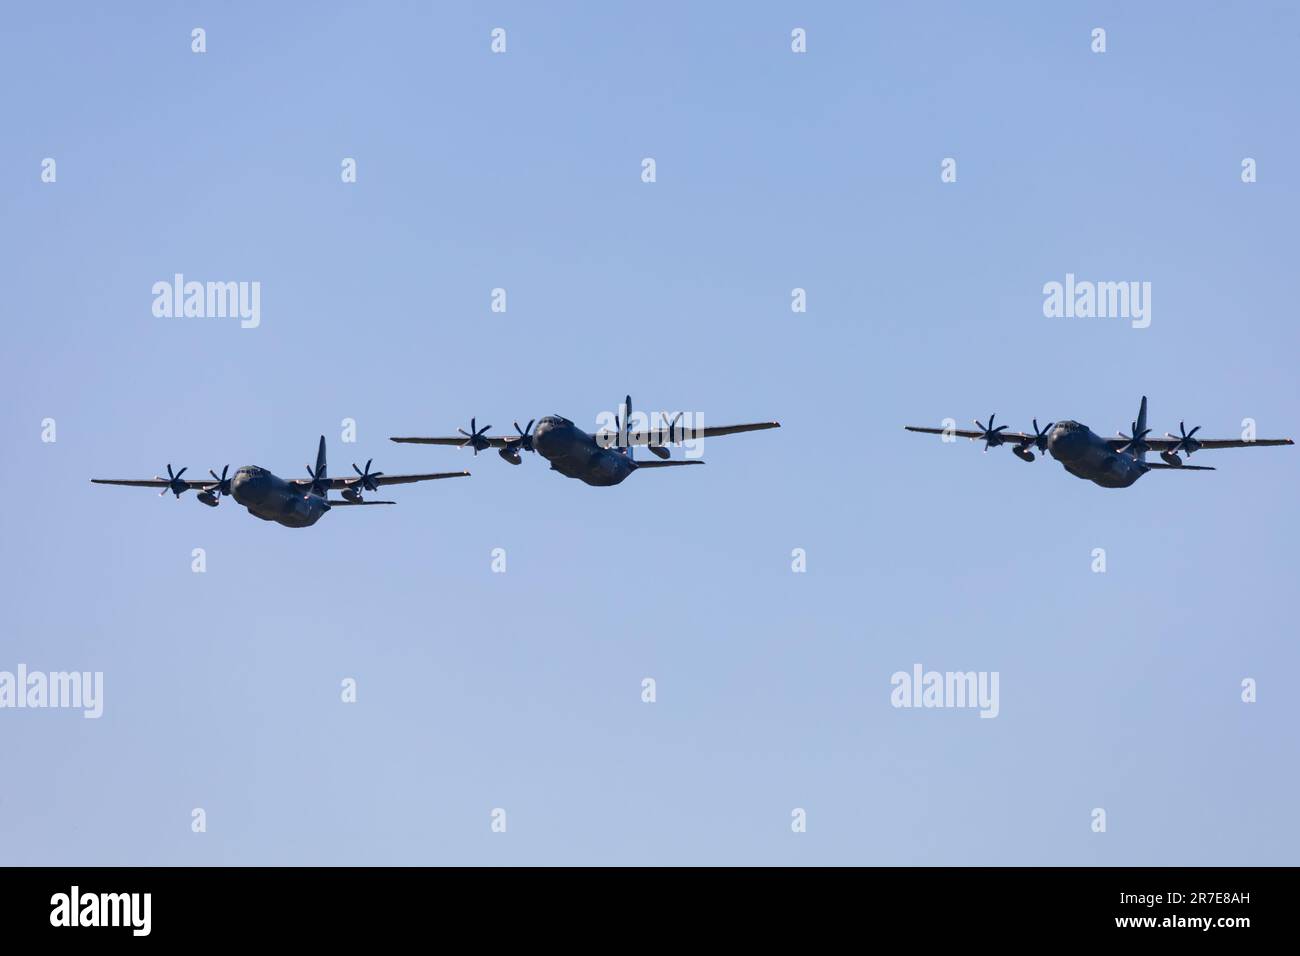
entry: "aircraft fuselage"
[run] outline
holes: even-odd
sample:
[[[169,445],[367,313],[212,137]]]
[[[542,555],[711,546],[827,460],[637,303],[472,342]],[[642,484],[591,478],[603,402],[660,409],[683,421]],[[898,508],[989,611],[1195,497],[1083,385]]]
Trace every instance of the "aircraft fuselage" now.
[[[306,490],[304,486],[294,485],[258,466],[242,466],[235,472],[230,485],[232,497],[252,514],[264,520],[273,521],[287,527],[300,528],[313,526],[331,507],[323,497]]]
[[[1108,488],[1128,488],[1151,469],[1143,461],[1131,454],[1114,450],[1107,441],[1080,423],[1065,421],[1057,424],[1048,437],[1048,451],[1069,473]]]
[[[540,420],[532,436],[533,449],[550,463],[551,469],[567,477],[578,479],[591,486],[610,486],[619,484],[637,469],[637,462],[613,448],[602,448],[594,436],[579,429],[569,420],[556,416],[549,416]]]

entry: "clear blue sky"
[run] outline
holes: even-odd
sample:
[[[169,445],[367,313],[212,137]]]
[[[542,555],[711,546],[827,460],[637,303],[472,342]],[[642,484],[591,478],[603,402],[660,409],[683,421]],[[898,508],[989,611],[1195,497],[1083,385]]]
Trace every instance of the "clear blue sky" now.
[[[1292,4],[535,4],[258,4],[11,4],[0,31],[5,133],[0,151],[0,252],[5,282],[0,669],[103,670],[104,717],[61,711],[0,711],[0,862],[28,864],[442,863],[1289,864],[1297,863],[1296,449],[1202,453],[1216,473],[1149,475],[1128,491],[1107,491],[1040,463],[905,433],[901,426],[997,415],[1012,426],[1070,417],[1113,435],[1147,394],[1157,435],[1185,420],[1231,438],[1248,415],[1272,438],[1300,432],[1295,291],[1297,12]],[[780,418],[782,430],[710,442],[706,467],[641,474],[610,490],[448,449],[390,445],[386,437],[562,413],[587,425],[629,390],[640,407],[700,410],[711,423]],[[473,467],[472,479],[396,488],[397,508],[336,511],[307,532],[261,523],[227,501],[218,511],[86,480],[255,463],[297,476],[324,432],[336,473],[373,455],[386,472]],[[175,274],[262,283],[262,327],[152,316],[150,286]],[[1152,282],[1152,327],[1042,317],[1042,285],[1065,276]],[[918,662],[931,669],[999,671],[1001,715],[892,709],[889,676]],[[342,158],[358,159],[359,183],[340,183]],[[808,54],[788,50],[794,26],[808,29]],[[491,808],[507,809],[508,833],[489,832]],[[495,26],[509,31],[505,56],[487,49]],[[343,418],[358,421],[357,445],[339,444]],[[488,311],[495,286],[508,289],[508,313]],[[1108,53],[1089,52],[1094,26],[1107,28]],[[791,314],[793,287],[808,289],[808,313]],[[938,182],[946,156],[958,159],[958,183]],[[1091,808],[1107,809],[1108,833],[1090,832]],[[338,700],[344,677],[360,684],[355,706]],[[808,810],[808,833],[790,833],[793,807]],[[194,26],[207,29],[207,54],[189,52]],[[1258,703],[1239,701],[1244,677],[1259,681]],[[1258,160],[1259,182],[1239,181],[1245,156]],[[208,833],[190,833],[193,807],[207,810]],[[645,156],[658,160],[658,183],[639,181]],[[40,183],[42,158],[56,158],[58,182]],[[508,549],[508,573],[490,573],[495,547]],[[658,703],[639,700],[645,676],[658,680]],[[790,572],[794,547],[807,549],[808,573]],[[189,570],[194,547],[207,549],[207,574]],[[1090,572],[1095,547],[1107,549],[1108,573]],[[40,442],[45,417],[57,420],[57,443]]]

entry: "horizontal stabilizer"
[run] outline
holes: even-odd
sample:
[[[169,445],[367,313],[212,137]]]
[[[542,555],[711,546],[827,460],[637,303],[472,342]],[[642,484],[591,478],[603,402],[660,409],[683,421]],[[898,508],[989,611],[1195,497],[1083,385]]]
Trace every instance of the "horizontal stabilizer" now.
[[[635,461],[638,470],[648,468],[659,468],[690,465],[702,465],[706,463],[702,460],[698,459],[694,459],[686,460],[681,460]]]
[[[1153,469],[1177,471],[1217,470],[1212,466],[1203,466],[1181,465],[1177,466],[1147,461],[1142,463],[1148,468]]]
[[[364,500],[365,501],[335,500],[331,499],[326,502],[332,507],[339,507],[369,505],[391,505],[396,503],[392,501]]]

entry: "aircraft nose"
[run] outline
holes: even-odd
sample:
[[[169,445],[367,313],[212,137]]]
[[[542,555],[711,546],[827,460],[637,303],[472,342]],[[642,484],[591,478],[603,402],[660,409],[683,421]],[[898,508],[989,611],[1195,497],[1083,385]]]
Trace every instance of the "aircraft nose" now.
[[[1048,438],[1048,449],[1050,453],[1059,458],[1070,458],[1077,449],[1079,436],[1065,428],[1058,427],[1053,429]]]
[[[250,490],[254,486],[255,476],[245,470],[241,469],[234,474],[231,479],[231,493],[238,498],[241,492]]]
[[[549,439],[550,433],[555,427],[554,423],[547,421],[542,421],[537,424],[532,434],[533,450],[539,450],[546,445]]]

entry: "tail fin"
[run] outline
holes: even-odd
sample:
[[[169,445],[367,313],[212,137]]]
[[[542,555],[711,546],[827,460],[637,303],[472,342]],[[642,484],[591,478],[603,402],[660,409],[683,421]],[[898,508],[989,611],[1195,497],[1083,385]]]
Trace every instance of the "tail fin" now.
[[[631,422],[632,408],[630,395],[628,395],[620,409],[621,417],[617,416],[615,420],[619,422],[618,445],[623,454],[635,461],[633,447],[628,440],[631,433]]]
[[[1135,425],[1134,437],[1140,436],[1147,430],[1147,397],[1143,396],[1141,400],[1139,413]],[[1139,461],[1145,461],[1146,454],[1144,450],[1138,453],[1137,457]]]

